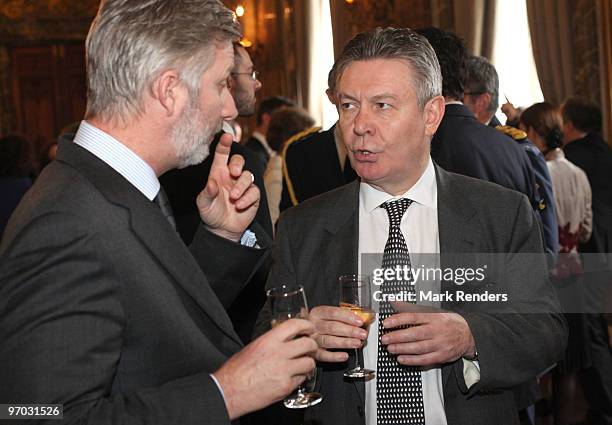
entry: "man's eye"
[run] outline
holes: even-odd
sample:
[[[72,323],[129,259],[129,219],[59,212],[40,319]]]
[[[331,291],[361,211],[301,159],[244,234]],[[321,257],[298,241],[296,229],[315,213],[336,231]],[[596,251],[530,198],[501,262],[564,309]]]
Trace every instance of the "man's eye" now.
[[[353,109],[355,107],[354,104],[353,104],[349,102],[343,102],[345,103],[341,103],[341,108],[345,110]]]
[[[376,104],[379,109],[386,110],[391,108],[391,105],[387,103],[381,102],[379,102]]]

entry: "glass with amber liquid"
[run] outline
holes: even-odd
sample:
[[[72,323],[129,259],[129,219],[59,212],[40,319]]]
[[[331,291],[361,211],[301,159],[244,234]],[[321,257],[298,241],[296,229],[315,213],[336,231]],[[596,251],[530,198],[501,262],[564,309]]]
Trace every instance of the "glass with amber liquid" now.
[[[272,288],[266,292],[270,303],[271,313],[271,326],[274,327],[289,319],[295,318],[308,319],[308,310],[305,292],[302,286],[296,285],[283,285]],[[300,409],[316,405],[322,400],[322,394],[307,391],[306,387],[315,376],[311,371],[305,383],[299,386],[296,393],[291,395],[284,400],[285,407],[292,409]]]
[[[352,275],[339,276],[340,294],[340,299],[339,306],[344,309],[348,310],[357,315],[363,322],[362,327],[367,330],[375,318],[375,313],[372,308],[371,290],[368,276]],[[375,371],[361,366],[360,358],[358,349],[355,349],[355,367],[347,369],[344,373],[344,377],[355,378],[370,378],[374,376]]]

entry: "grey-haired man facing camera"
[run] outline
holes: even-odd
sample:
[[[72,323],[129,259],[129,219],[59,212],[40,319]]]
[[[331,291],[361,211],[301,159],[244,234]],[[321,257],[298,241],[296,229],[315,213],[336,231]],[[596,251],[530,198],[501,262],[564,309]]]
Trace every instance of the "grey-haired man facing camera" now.
[[[499,186],[442,170],[430,158],[430,144],[445,110],[440,67],[434,51],[425,38],[408,29],[380,28],[359,34],[349,42],[334,64],[330,87],[338,101],[340,130],[351,165],[361,179],[306,201],[285,212],[278,222],[275,256],[268,284],[299,282],[304,287],[312,308],[308,319],[317,327],[319,385],[327,400],[305,412],[305,422],[323,425],[380,424],[512,424],[518,420],[512,393],[507,388],[531,378],[558,359],[563,352],[566,336],[565,324],[548,280],[538,224],[526,196]],[[340,298],[338,275],[369,273],[362,253],[382,253],[382,268],[411,267],[419,254],[439,255],[443,270],[450,255],[466,253],[499,253],[505,256],[504,278],[488,289],[505,293],[512,304],[500,302],[490,308],[450,297],[437,305],[442,309],[435,313],[419,311],[419,306],[405,305],[408,311],[396,312],[388,295],[416,294],[409,280],[385,279],[371,302],[379,307],[379,313],[369,329],[359,316],[338,306]],[[362,347],[364,367],[376,371],[371,380],[348,380],[343,372],[357,363],[353,352]],[[439,293],[457,294],[464,287],[452,282],[439,282]],[[522,268],[522,254],[529,253],[532,267]],[[259,321],[265,326],[268,309],[264,308]]]

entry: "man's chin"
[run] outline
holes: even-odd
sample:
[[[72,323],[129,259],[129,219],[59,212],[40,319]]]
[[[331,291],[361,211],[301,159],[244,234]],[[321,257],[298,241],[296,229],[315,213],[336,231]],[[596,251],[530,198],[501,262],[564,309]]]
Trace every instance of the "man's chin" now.
[[[184,157],[180,162],[177,168],[180,169],[185,168],[189,166],[196,165],[201,163],[209,156],[210,152],[210,142],[205,144],[198,150],[193,152],[188,156]]]

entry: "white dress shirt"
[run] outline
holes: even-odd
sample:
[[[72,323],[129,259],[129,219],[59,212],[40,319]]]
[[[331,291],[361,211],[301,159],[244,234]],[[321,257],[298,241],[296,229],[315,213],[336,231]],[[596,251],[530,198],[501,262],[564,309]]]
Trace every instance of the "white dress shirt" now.
[[[282,157],[278,154],[274,152],[270,157],[264,173],[264,184],[266,191],[268,206],[273,226],[273,231],[275,231],[275,226],[280,214],[280,202],[282,195]]]
[[[424,173],[414,186],[401,196],[393,196],[378,190],[366,183],[361,183],[359,197],[359,259],[361,271],[361,258],[363,253],[383,253],[389,231],[389,222],[386,210],[379,207],[383,203],[394,199],[407,198],[414,201],[403,216],[400,227],[410,253],[436,254],[440,252],[439,245],[437,211],[437,190],[434,166],[431,158]],[[447,423],[445,414],[441,370],[438,366],[421,372],[425,417],[427,424],[445,425]],[[378,339],[378,315],[371,325],[368,339],[363,351],[365,367],[373,370],[377,369]],[[366,425],[376,425],[377,419],[376,378],[365,382],[366,398],[365,396]]]
[[[145,197],[151,201],[156,197],[160,189],[160,184],[154,171],[147,163],[126,146],[105,132],[83,120],[74,138],[74,143],[82,147],[110,166],[141,192]]]
[[[401,196],[394,196],[378,190],[366,183],[361,183],[359,198],[359,269],[363,275],[370,271],[362,269],[362,254],[383,253],[389,231],[389,221],[387,211],[379,206],[388,201],[407,197],[413,201],[402,218],[400,227],[413,262],[417,254],[427,254],[420,260],[428,262],[427,266],[440,267],[437,263],[440,251],[437,203],[437,186],[434,166],[430,157],[427,168],[416,184]],[[427,424],[438,425],[446,425],[441,367],[433,367],[421,371],[425,420]],[[364,368],[376,370],[378,350],[378,314],[375,320],[370,326],[370,330],[366,344],[363,350]],[[377,425],[376,378],[365,382],[365,391],[366,425]],[[463,359],[464,378],[468,388],[480,380],[478,362]],[[415,281],[416,291],[432,291],[437,294],[440,290],[440,281]],[[433,307],[441,307],[439,302],[419,302],[416,304],[426,304]],[[420,267],[416,263],[412,267]]]

